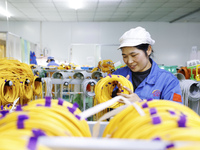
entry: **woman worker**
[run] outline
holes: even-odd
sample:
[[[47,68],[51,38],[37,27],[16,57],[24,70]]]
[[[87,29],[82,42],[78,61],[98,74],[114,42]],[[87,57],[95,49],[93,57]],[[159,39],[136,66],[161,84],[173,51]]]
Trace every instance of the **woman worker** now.
[[[132,82],[134,88],[134,92],[129,89],[125,86],[124,88],[129,91],[130,95],[126,94],[120,93],[122,85],[119,83],[117,84],[118,88],[113,92],[113,96],[119,95],[123,96],[131,101],[137,101],[143,99],[160,99],[171,100],[176,102],[183,103],[182,101],[181,90],[178,79],[171,73],[165,70],[159,68],[157,64],[149,57],[152,53],[152,46],[155,42],[151,37],[149,33],[144,28],[140,27],[136,27],[131,29],[123,34],[120,39],[120,45],[119,49],[121,49],[122,53],[123,61],[127,66],[116,70],[113,74],[120,75],[125,77]]]

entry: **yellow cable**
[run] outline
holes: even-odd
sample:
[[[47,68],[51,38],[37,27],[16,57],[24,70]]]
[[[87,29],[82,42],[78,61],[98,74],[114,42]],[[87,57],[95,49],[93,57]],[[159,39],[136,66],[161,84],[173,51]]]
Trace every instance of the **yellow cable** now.
[[[144,116],[140,116],[140,115],[132,105],[129,106],[116,115],[111,119],[109,123],[104,130],[103,137],[119,138],[132,139],[154,139],[158,138],[162,140],[175,141],[200,141],[200,128],[200,118],[198,114],[188,107],[172,101],[166,100],[142,100],[144,101],[136,102],[137,106],[138,105],[142,108],[145,114]]]

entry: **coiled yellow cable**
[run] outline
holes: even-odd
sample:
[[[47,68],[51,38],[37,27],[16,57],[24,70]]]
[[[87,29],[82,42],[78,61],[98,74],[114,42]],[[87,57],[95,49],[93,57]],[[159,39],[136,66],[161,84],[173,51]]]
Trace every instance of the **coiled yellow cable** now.
[[[95,87],[95,99],[98,103],[102,103],[107,101],[111,99],[112,93],[116,85],[115,86],[114,81],[117,81],[121,83],[123,87],[124,86],[125,86],[132,90],[133,90],[133,86],[132,83],[123,76],[119,75],[109,75],[105,77],[98,81]],[[120,106],[124,104],[118,102],[114,104],[110,107],[112,108],[115,108]],[[130,93],[127,90],[122,87],[121,93],[128,94]]]
[[[29,65],[26,64],[14,59],[10,58],[3,58],[1,59],[0,60],[0,73],[1,71],[0,78],[0,86],[1,90],[0,95],[0,103],[3,107],[8,104],[12,104],[19,96],[20,98],[18,103],[22,105],[25,104],[33,98],[33,90],[34,90],[34,94],[40,93],[39,90],[42,91],[41,88],[41,83],[38,84],[33,87],[39,87],[36,89],[33,89],[32,84],[33,86],[33,81],[35,81],[34,75]],[[6,85],[9,80],[9,83],[11,80],[12,84],[13,85]]]
[[[33,90],[33,95],[34,93],[37,97],[38,96],[42,97],[42,82],[35,80],[39,77],[35,75],[34,77],[34,81],[32,86]]]
[[[140,106],[143,110],[145,112],[145,116],[140,116],[136,109],[131,105],[119,113],[111,119],[109,123],[104,130],[103,137],[119,138],[132,139],[149,139],[153,140],[160,139],[158,140],[179,141],[200,141],[200,126],[200,119],[199,115],[194,112],[193,110],[188,107],[178,103],[172,101],[164,100],[143,100],[135,103]],[[196,132],[198,134],[192,134]]]
[[[130,93],[125,89],[122,87],[125,86],[132,90],[133,92],[133,86],[131,82],[123,76],[119,75],[110,75],[110,74],[104,78],[100,79],[95,86],[95,92],[94,105],[96,105],[107,101],[111,99],[112,93],[114,89],[116,86],[115,81],[120,82],[122,85],[121,93],[128,94]],[[123,103],[117,102],[116,102],[107,109],[104,110],[100,112],[93,116],[93,120],[97,120],[106,113],[108,112],[111,107],[111,109],[116,108],[124,104]]]
[[[15,137],[17,142],[19,139],[19,143],[13,143],[18,146],[25,147],[24,142],[20,140],[25,136],[29,137],[32,136],[32,131],[37,130],[41,131],[47,136],[64,136],[87,137],[91,137],[90,130],[86,120],[80,120],[79,114],[81,113],[80,109],[78,108],[77,104],[72,104],[62,99],[52,99],[49,97],[44,98],[46,99],[41,99],[33,101],[30,101],[27,105],[22,107],[18,105],[15,111],[10,113],[6,114],[5,110],[1,111],[0,128],[0,137],[6,136]],[[13,144],[10,144],[11,149]]]

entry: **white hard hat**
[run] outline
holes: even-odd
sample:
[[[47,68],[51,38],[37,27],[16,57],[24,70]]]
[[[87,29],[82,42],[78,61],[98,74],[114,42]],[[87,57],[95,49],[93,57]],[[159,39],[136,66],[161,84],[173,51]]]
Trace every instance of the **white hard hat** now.
[[[126,32],[121,36],[119,40],[120,42],[120,44],[119,49],[123,47],[127,47],[136,46],[142,44],[148,44],[152,45],[156,42],[151,38],[151,36],[144,28],[140,27],[135,27],[137,28],[133,28]]]

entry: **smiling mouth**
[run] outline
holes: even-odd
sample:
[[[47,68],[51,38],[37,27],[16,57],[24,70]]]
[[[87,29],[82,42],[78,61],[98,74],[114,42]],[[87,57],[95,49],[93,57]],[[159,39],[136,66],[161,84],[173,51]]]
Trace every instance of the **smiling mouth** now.
[[[137,66],[135,65],[130,66],[131,69],[133,69]]]

